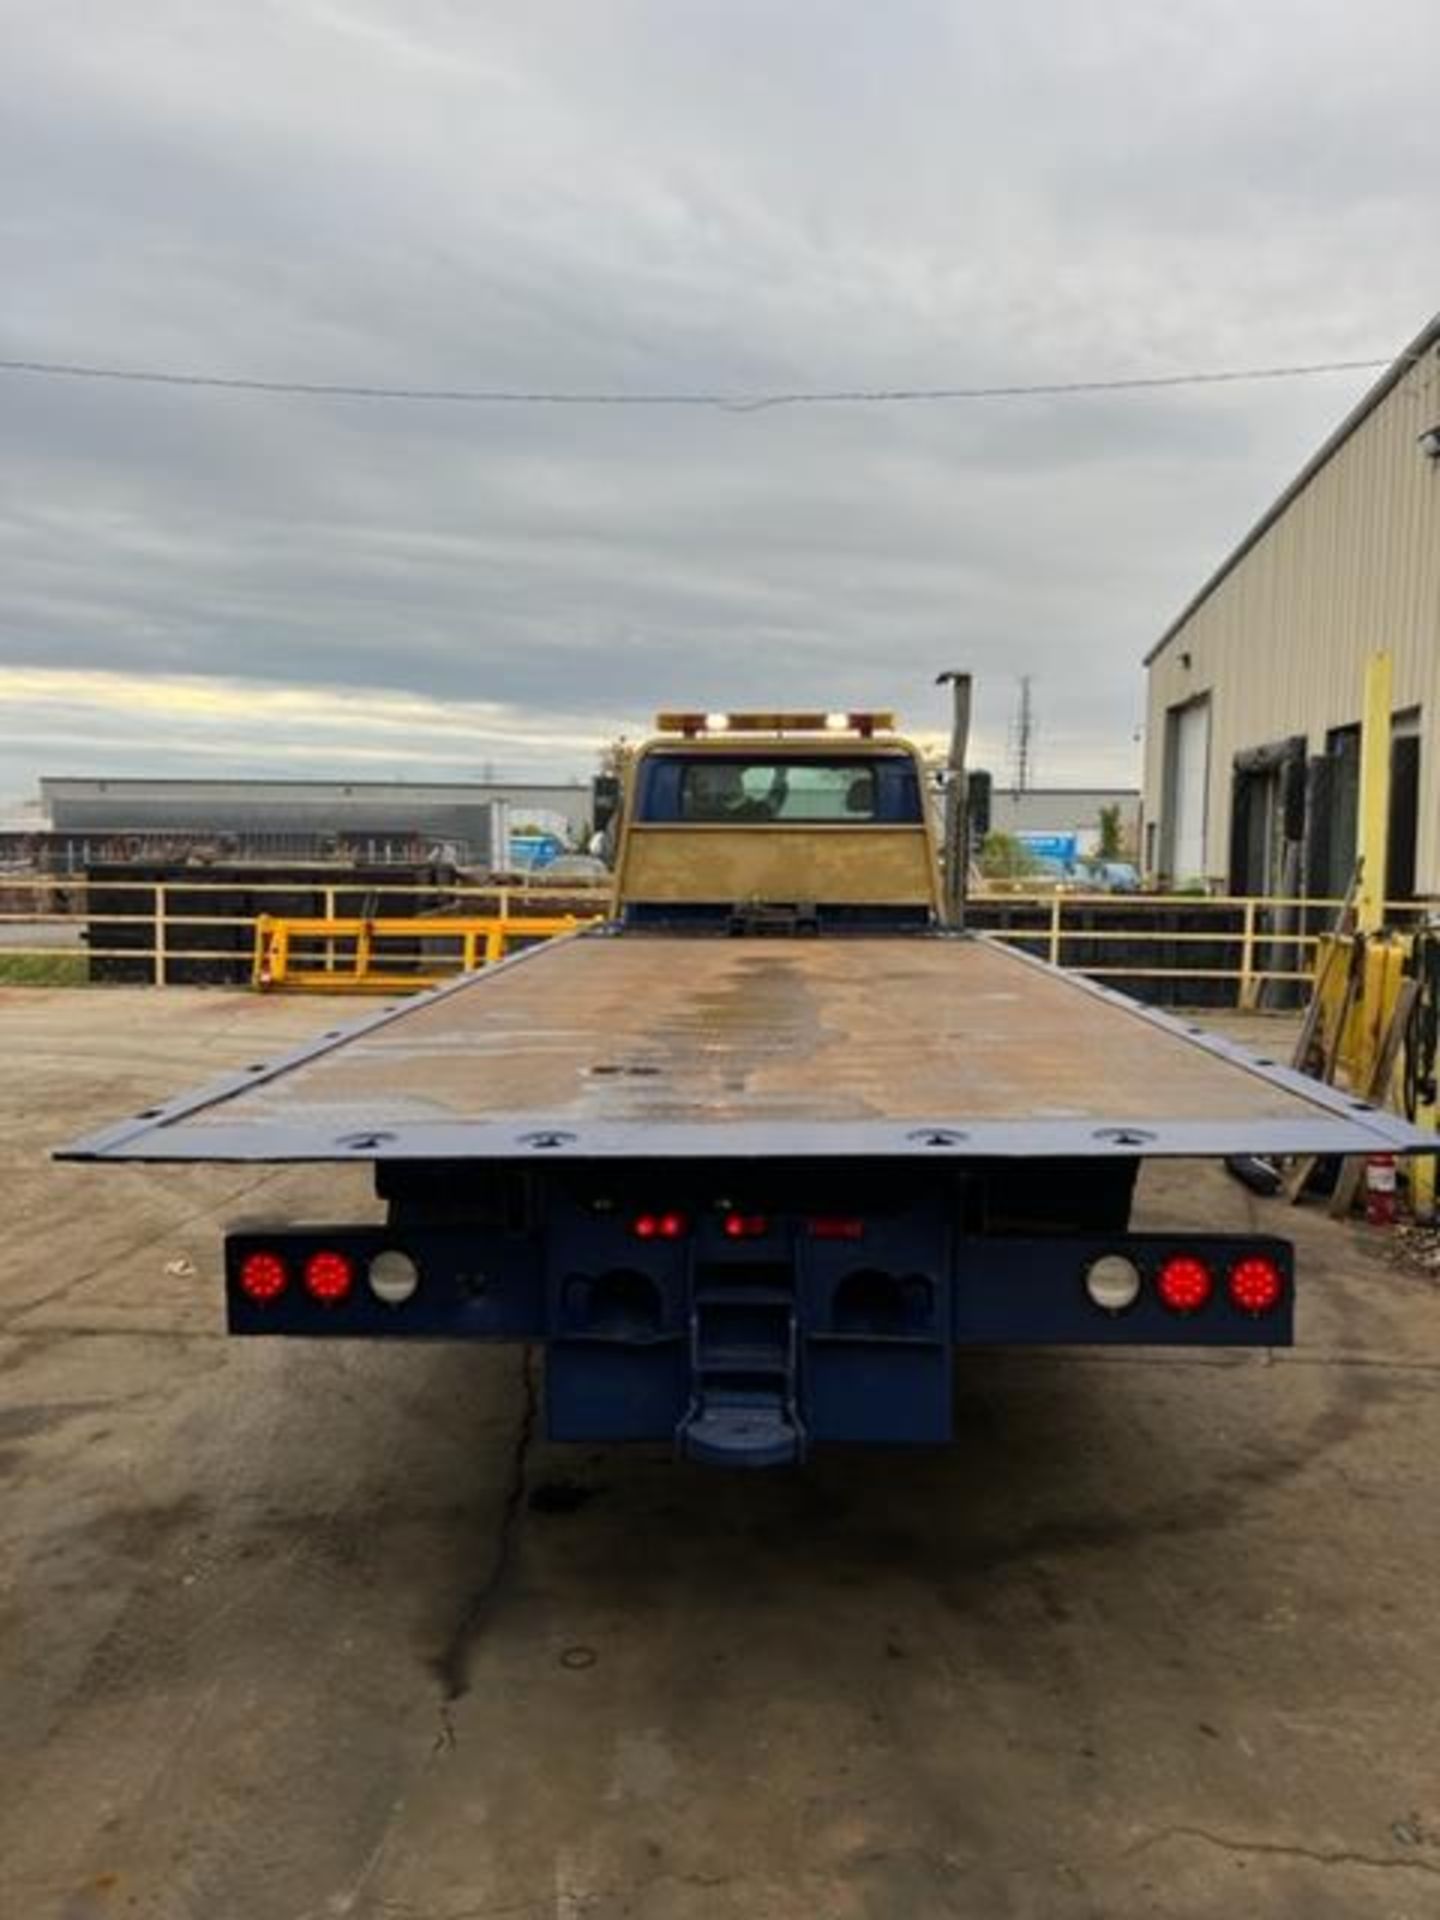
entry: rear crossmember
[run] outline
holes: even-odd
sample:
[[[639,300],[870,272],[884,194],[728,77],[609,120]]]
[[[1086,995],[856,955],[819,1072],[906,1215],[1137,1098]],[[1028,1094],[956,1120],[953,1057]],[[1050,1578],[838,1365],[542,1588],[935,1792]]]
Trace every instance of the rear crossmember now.
[[[951,1437],[951,1358],[956,1347],[1049,1344],[1176,1347],[1290,1345],[1293,1335],[1293,1270],[1290,1244],[1265,1236],[1093,1232],[1037,1236],[954,1233],[939,1208],[882,1218],[620,1211],[611,1216],[556,1204],[541,1230],[439,1225],[254,1229],[230,1235],[225,1248],[229,1330],[247,1336],[468,1339],[545,1343],[548,1434],[560,1441],[673,1440],[688,1457],[753,1466],[799,1461],[811,1442],[940,1443]]]

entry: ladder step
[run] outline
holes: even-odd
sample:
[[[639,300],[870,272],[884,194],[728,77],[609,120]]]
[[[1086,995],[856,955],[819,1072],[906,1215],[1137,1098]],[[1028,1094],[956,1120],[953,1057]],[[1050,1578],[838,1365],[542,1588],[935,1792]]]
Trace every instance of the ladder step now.
[[[696,1306],[758,1305],[793,1309],[796,1299],[792,1290],[755,1283],[738,1283],[724,1286],[708,1285],[697,1290],[694,1297]]]
[[[705,1340],[697,1349],[694,1361],[695,1371],[706,1374],[719,1373],[729,1374],[772,1373],[789,1377],[793,1369],[788,1349],[772,1344],[732,1342],[714,1343]]]
[[[803,1455],[802,1433],[781,1405],[743,1406],[706,1404],[695,1410],[681,1425],[678,1438],[685,1455],[696,1462],[760,1468],[797,1463]]]
[[[687,1458],[719,1464],[764,1467],[794,1463],[805,1457],[805,1435],[796,1410],[796,1300],[793,1286],[741,1278],[729,1285],[710,1277],[696,1290],[691,1318],[692,1402],[677,1431],[677,1443]]]

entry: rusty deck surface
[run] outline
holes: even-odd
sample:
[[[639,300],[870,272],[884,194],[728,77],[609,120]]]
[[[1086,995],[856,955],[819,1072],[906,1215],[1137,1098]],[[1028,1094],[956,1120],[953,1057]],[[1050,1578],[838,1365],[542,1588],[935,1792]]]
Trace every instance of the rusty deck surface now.
[[[950,1148],[977,1153],[1360,1151],[1414,1144],[1404,1124],[1145,1009],[982,938],[727,939],[589,935],[557,942],[227,1083],[119,1123],[68,1151],[82,1157],[254,1160],[651,1154],[905,1153]]]

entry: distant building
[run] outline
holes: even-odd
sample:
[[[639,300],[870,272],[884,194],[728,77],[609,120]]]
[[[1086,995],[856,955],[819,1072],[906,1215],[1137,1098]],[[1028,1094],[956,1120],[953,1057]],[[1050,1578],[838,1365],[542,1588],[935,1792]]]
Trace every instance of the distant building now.
[[[1122,846],[1133,855],[1138,852],[1140,813],[1140,792],[1133,788],[1030,788],[1020,791],[995,784],[991,792],[990,830],[1010,834],[1076,835],[1081,852],[1092,851],[1099,839],[1102,810],[1118,807]]]
[[[1366,657],[1383,648],[1393,657],[1389,863],[1385,892],[1393,900],[1440,893],[1440,321],[1438,316],[1375,384],[1179,615],[1149,655],[1144,799],[1145,865],[1150,876],[1172,884],[1204,879],[1239,893],[1338,896],[1348,884],[1356,852],[1360,719]]]
[[[205,833],[263,853],[320,841],[419,843],[465,865],[492,867],[506,864],[509,829],[532,826],[552,829],[570,844],[578,844],[590,818],[591,792],[584,784],[462,783],[45,777],[40,782],[42,809],[52,828],[68,833],[149,837],[170,833]]]

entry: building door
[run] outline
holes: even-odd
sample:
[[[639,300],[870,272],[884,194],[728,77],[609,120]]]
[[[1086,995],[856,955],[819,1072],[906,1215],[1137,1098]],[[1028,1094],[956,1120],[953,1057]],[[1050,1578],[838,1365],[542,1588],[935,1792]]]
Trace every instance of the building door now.
[[[1303,870],[1302,853],[1307,834],[1307,737],[1295,735],[1235,754],[1232,781],[1230,886],[1237,894],[1294,897],[1300,889]]]
[[[1350,884],[1358,848],[1361,731],[1358,724],[1332,729],[1327,736],[1327,759],[1329,763],[1329,802],[1326,821],[1317,824],[1317,834],[1324,839],[1327,851],[1325,875],[1314,875],[1316,890],[1333,898],[1341,898]]]
[[[1328,801],[1324,819],[1317,822],[1317,845],[1324,857],[1322,864],[1311,863],[1311,886],[1316,892],[1341,897],[1353,871],[1358,844],[1361,739],[1358,725],[1332,730],[1328,736],[1325,773]],[[1414,898],[1419,813],[1421,744],[1420,709],[1414,708],[1395,714],[1392,721],[1385,898],[1401,902]]]
[[[1420,788],[1420,712],[1418,708],[1394,715],[1392,726],[1390,784],[1385,898],[1394,902],[1414,899]]]
[[[1278,880],[1284,849],[1279,835],[1280,809],[1280,773],[1274,766],[1258,770],[1235,768],[1232,792],[1232,842],[1229,886],[1232,894],[1252,896],[1274,895],[1284,891]]]
[[[1167,793],[1166,872],[1172,882],[1180,883],[1206,877],[1206,837],[1210,736],[1210,704],[1207,696],[1184,705],[1171,709],[1167,717]]]

